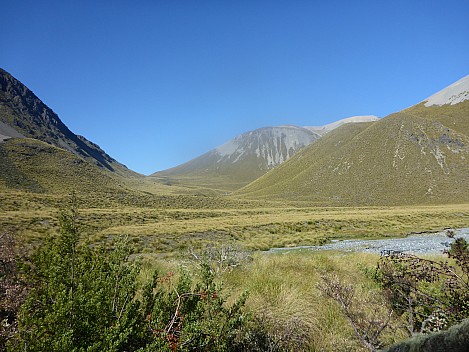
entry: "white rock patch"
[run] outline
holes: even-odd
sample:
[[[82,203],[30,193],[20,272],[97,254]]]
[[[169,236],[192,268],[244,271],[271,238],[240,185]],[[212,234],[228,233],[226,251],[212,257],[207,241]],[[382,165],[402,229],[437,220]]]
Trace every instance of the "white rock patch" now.
[[[435,105],[441,106],[447,104],[454,105],[469,99],[469,75],[468,75],[454,83],[442,90],[436,93],[425,100],[425,106],[427,107]]]

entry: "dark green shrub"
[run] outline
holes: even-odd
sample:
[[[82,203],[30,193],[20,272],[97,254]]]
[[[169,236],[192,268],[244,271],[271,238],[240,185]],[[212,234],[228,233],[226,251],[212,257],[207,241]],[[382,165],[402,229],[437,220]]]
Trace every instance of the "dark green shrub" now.
[[[209,262],[204,260],[200,261],[200,278],[196,280],[185,270],[177,280],[171,273],[160,277],[155,273],[150,281],[139,291],[136,279],[141,267],[137,262],[129,260],[130,250],[129,243],[124,239],[118,240],[111,251],[103,245],[95,246],[79,243],[80,233],[77,224],[77,210],[73,205],[70,210],[63,211],[60,217],[60,234],[55,238],[49,238],[32,257],[25,271],[32,288],[19,312],[19,332],[9,349],[13,351],[203,351],[238,351],[244,338],[249,317],[242,311],[247,295],[242,295],[234,304],[228,305],[219,284],[215,283],[214,273]]]
[[[245,293],[234,304],[228,306],[219,286],[215,283],[213,274],[209,265],[206,261],[200,268],[201,280],[195,283],[188,273],[183,271],[179,279],[175,280],[172,272],[160,277],[155,273],[151,282],[146,285],[144,289],[143,305],[148,326],[151,330],[154,338],[154,342],[147,347],[146,351],[236,351],[238,346],[245,336],[245,329],[250,318],[242,311],[246,298]]]
[[[31,259],[31,265],[28,272],[33,288],[20,310],[18,344],[14,349],[26,351],[112,351],[135,350],[146,345],[148,338],[145,329],[144,320],[140,311],[140,303],[134,299],[136,292],[136,279],[139,269],[138,264],[128,261],[129,248],[124,240],[118,241],[112,251],[105,250],[104,246],[92,247],[85,245],[79,245],[79,231],[76,223],[77,213],[75,207],[70,210],[62,212],[60,219],[60,235],[56,238],[47,240]]]
[[[436,261],[403,253],[390,253],[381,257],[375,274],[375,280],[380,284],[387,299],[396,313],[406,321],[405,325],[410,335],[441,330],[451,325],[459,322],[463,319],[469,317],[469,252],[468,245],[464,239],[458,238],[451,245],[447,253],[451,261]],[[449,237],[454,236],[450,231]]]

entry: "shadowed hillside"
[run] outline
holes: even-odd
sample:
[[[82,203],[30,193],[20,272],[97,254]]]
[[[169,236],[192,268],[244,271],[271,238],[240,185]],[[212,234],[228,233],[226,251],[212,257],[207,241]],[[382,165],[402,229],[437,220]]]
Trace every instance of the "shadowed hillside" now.
[[[79,190],[83,192],[115,192],[122,188],[122,181],[118,181],[118,176],[97,167],[93,164],[65,150],[35,139],[25,138],[17,138],[0,143],[0,188],[23,190],[38,193],[69,193],[74,190]]]
[[[107,154],[97,145],[91,142],[84,137],[76,135],[68,129],[68,128],[52,110],[46,105],[29,89],[11,75],[2,69],[0,69],[0,121],[3,127],[2,130],[13,130],[26,137],[37,139],[55,146],[69,151],[101,167],[114,172],[131,175],[135,174]],[[9,133],[11,137],[18,137]]]

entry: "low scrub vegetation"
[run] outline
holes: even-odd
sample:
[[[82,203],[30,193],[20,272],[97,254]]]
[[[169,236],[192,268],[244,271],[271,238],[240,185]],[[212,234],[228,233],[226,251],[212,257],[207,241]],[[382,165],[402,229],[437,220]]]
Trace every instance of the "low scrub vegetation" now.
[[[212,242],[221,242],[253,250],[266,250],[273,247],[286,247],[323,244],[334,239],[369,238],[380,238],[394,236],[401,236],[415,232],[437,231],[449,227],[456,228],[469,226],[469,204],[421,207],[371,207],[357,208],[294,206],[283,203],[238,202],[234,198],[166,195],[155,196],[147,194],[141,197],[134,196],[118,201],[119,193],[108,196],[84,194],[77,192],[77,201],[81,208],[79,216],[83,237],[93,242],[108,242],[125,234],[140,252],[157,253],[161,257],[176,256],[192,248],[200,249]],[[67,196],[39,194],[11,191],[3,193],[0,203],[0,225],[2,229],[16,234],[25,242],[38,242],[47,235],[55,235],[58,226],[59,208],[66,202]]]
[[[143,249],[133,236],[115,236],[110,240],[97,242],[83,231],[92,212],[89,208],[77,213],[76,201],[73,205],[49,220],[58,224],[59,234],[42,234],[40,247],[28,257],[14,245],[13,236],[1,235],[1,350],[20,351],[281,351],[374,351],[402,340],[413,335],[441,330],[467,317],[468,251],[466,242],[457,239],[448,251],[447,262],[442,257],[422,258],[396,253],[384,256],[355,253],[294,251],[274,254],[251,252],[241,236],[239,241],[203,239],[198,245],[181,248],[178,255],[164,260]],[[343,220],[336,219],[335,209],[317,209],[317,215],[323,220],[314,220],[311,209],[266,208],[237,210],[241,221],[251,218],[273,237],[279,231],[285,231],[287,237],[312,232],[311,228],[332,225],[337,230],[351,231],[354,226],[364,229],[372,222],[362,215],[369,209],[356,209],[345,213]],[[220,219],[234,210],[171,210],[153,211],[142,209],[135,213],[140,222],[148,218],[169,224],[173,220],[191,221]],[[392,216],[378,224],[406,223],[408,218],[429,220],[430,216],[419,213],[403,215],[394,209],[376,209]],[[265,218],[286,216],[292,221],[261,225]],[[452,216],[441,209],[425,208],[428,214],[440,214],[440,219]],[[101,219],[116,220],[110,210],[102,210]],[[255,232],[261,228],[245,224]]]
[[[80,245],[76,210],[61,213],[60,222],[61,233],[58,237],[47,240],[28,262],[23,273],[31,289],[20,309],[17,318],[18,326],[16,335],[2,331],[2,347],[14,351],[163,351],[215,350],[222,351],[239,350],[233,346],[243,346],[243,335],[250,317],[242,312],[246,296],[242,294],[233,304],[227,304],[222,288],[215,281],[215,276],[210,264],[204,260],[199,263],[198,280],[191,273],[184,271],[176,278],[170,272],[163,275],[154,272],[151,279],[139,286],[137,280],[141,267],[138,261],[129,261],[130,247],[124,240],[117,241],[111,251],[102,246]],[[2,326],[9,321],[9,312],[2,312]]]

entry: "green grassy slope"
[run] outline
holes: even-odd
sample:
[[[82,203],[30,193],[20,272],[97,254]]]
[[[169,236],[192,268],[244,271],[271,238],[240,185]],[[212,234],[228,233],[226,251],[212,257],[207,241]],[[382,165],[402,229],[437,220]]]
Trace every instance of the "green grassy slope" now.
[[[156,173],[150,177],[160,181],[161,183],[171,185],[182,185],[187,187],[198,188],[199,187],[216,190],[221,193],[234,191],[246,185],[264,174],[267,170],[260,167],[259,162],[256,158],[252,156],[243,160],[237,164],[227,163],[217,163],[217,156],[207,153],[195,159],[171,169]]]
[[[0,190],[10,189],[21,190],[38,193],[68,193],[74,190],[78,190],[83,193],[90,192],[116,192],[119,188],[123,188],[122,182],[110,172],[97,166],[74,154],[65,150],[35,139],[23,138],[8,140],[0,144]]]
[[[344,126],[317,141],[285,163],[241,190],[240,194],[250,197],[273,198],[292,200],[302,200],[324,204],[365,205],[396,204],[428,204],[465,202],[469,197],[469,135],[468,130],[469,113],[469,100],[458,105],[426,108],[420,105],[389,116],[371,124]]]

